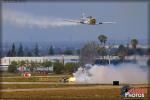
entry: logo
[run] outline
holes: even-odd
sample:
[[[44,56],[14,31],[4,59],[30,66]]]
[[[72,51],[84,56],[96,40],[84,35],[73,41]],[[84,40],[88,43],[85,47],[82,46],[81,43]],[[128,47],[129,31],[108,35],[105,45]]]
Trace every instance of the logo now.
[[[142,98],[146,95],[143,94],[147,93],[147,90],[144,88],[135,88],[128,86],[130,85],[126,85],[121,88],[121,92],[120,95],[127,98]]]

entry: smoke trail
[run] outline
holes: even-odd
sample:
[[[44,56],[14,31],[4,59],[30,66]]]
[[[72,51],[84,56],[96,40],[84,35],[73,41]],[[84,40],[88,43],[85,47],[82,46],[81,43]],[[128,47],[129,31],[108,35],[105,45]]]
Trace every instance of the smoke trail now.
[[[120,64],[122,65],[115,66],[111,65],[107,66],[99,66],[95,65],[93,66],[88,70],[83,71],[80,67],[76,73],[74,73],[74,75],[76,78],[76,82],[81,83],[103,83],[101,84],[105,83],[112,84],[113,81],[119,81],[121,83],[148,83],[148,71],[147,67],[143,68],[142,68],[137,64]]]
[[[12,24],[13,25],[25,27],[25,26],[28,27],[32,27],[45,28],[54,27],[69,26],[74,26],[78,25],[77,23],[69,22],[64,21],[62,18],[58,18],[48,17],[37,16],[27,13],[17,11],[8,9],[3,9],[2,16],[3,21],[5,21]]]

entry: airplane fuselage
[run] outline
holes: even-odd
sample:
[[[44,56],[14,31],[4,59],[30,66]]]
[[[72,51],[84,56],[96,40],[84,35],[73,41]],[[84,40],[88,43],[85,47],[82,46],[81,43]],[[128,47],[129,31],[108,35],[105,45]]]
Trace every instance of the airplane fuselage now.
[[[92,19],[89,19],[88,23],[89,21],[89,24],[94,25],[96,24],[96,19],[94,18],[90,18]]]
[[[89,19],[79,22],[83,24],[95,25],[96,23],[96,19],[94,18],[87,18]]]
[[[78,23],[83,24],[93,25],[106,24],[111,24],[116,22],[97,22],[97,21],[94,17],[90,16],[86,17],[83,15],[83,17],[79,20],[64,20],[66,21]]]

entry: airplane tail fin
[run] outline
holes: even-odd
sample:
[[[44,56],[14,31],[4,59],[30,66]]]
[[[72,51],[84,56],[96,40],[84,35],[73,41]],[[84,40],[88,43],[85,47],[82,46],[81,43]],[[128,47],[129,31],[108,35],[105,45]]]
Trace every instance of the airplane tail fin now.
[[[85,17],[85,13],[82,13],[82,19],[83,19],[87,18]]]

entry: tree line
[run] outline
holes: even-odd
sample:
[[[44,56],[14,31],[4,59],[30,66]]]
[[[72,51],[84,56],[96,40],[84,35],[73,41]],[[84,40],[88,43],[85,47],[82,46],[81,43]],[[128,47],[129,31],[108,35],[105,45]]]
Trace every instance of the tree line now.
[[[89,42],[83,46],[83,48],[81,50],[81,54],[80,58],[81,64],[94,63],[94,62],[96,58],[102,56],[100,57],[104,58],[104,56],[119,56],[121,60],[124,60],[125,57],[128,56],[134,55],[134,59],[136,60],[136,55],[149,55],[150,53],[150,47],[149,49],[145,51],[141,48],[137,48],[138,43],[139,44],[138,40],[134,38],[130,40],[130,43],[126,45],[127,46],[120,44],[119,46],[116,50],[112,50],[115,48],[113,46],[109,46],[107,49],[105,46],[108,39],[108,37],[107,36],[102,34],[103,35],[99,35],[98,37],[99,43],[98,45],[97,43],[93,41]],[[133,47],[131,48],[129,48],[129,44]]]
[[[12,46],[8,51],[7,55],[8,57],[12,57],[19,56],[19,57],[26,56],[39,56],[39,48],[37,44],[36,43],[34,50],[33,48],[33,52],[32,52],[29,50],[27,50],[25,51],[22,44],[20,42],[19,47],[20,48],[16,48],[15,44],[13,42]]]
[[[63,63],[59,62],[57,62],[45,61],[41,63],[37,62],[32,62],[28,63],[24,61],[18,61],[20,62],[12,61],[8,68],[8,72],[12,73],[16,73],[18,72],[17,68],[21,67],[19,66],[24,66],[29,68],[31,73],[36,73],[36,70],[34,70],[38,67],[42,67],[40,66],[45,67],[53,67],[53,73],[58,74],[71,74],[76,71],[79,67],[79,63],[67,63],[64,65]]]
[[[8,51],[6,55],[8,57],[17,57],[15,56],[19,57],[28,56],[28,57],[35,56],[42,56],[41,52],[37,43],[36,42],[35,47],[31,48],[33,49],[24,48],[22,44],[20,43],[18,48],[16,47],[14,43],[13,43],[11,47]],[[71,55],[75,54],[79,54],[80,52],[80,50],[73,50],[67,49],[63,51],[56,52],[53,46],[51,45],[48,49],[46,53],[47,53],[47,55],[62,54]]]

